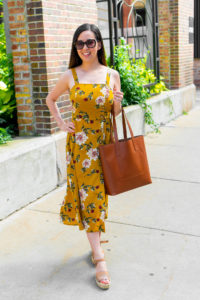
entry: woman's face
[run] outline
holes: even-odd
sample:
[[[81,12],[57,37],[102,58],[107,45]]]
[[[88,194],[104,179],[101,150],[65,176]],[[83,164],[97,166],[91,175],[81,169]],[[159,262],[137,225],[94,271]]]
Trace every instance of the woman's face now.
[[[97,42],[95,35],[93,32],[88,30],[89,31],[83,31],[78,37],[77,41],[81,41],[86,42],[87,40],[96,40],[96,44],[94,48],[87,47],[87,46],[85,43],[83,49],[77,50],[77,52],[79,56],[83,62],[89,62],[94,61],[97,57],[97,53],[98,51],[101,47],[101,43]],[[93,43],[90,41],[91,45]]]

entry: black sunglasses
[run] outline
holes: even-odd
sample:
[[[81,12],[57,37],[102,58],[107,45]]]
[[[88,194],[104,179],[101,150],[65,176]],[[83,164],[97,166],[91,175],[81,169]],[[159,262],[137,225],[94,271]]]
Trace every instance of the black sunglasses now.
[[[89,39],[84,42],[82,40],[78,40],[75,42],[75,46],[77,50],[80,50],[84,48],[84,44],[85,46],[86,44],[87,48],[94,48],[96,45],[96,40],[94,39]]]

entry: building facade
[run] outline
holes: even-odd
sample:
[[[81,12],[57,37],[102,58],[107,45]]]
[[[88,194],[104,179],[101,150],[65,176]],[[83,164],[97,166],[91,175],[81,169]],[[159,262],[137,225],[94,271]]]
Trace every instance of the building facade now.
[[[199,87],[200,89],[200,4],[199,0],[194,0],[194,82],[198,89]]]
[[[67,70],[73,33],[78,26],[83,23],[94,23],[98,25],[104,37],[108,31],[108,11],[106,2],[99,3],[94,0],[73,0],[75,1],[63,0],[56,1],[48,0],[8,0],[4,2],[4,11],[6,27],[8,46],[13,55],[15,83],[15,88],[17,103],[17,110],[19,131],[20,135],[42,135],[53,134],[59,130],[46,105],[46,96],[56,83],[60,75]],[[193,83],[193,69],[195,69],[196,82],[199,83],[198,75],[200,66],[199,58],[195,58],[195,68],[193,68],[194,62],[194,40],[193,36],[194,12],[194,0],[158,0],[159,34],[159,41],[160,73],[164,76],[167,86],[171,89],[180,89]],[[68,110],[69,104],[69,98],[67,92],[58,99],[57,104],[64,119],[69,119],[72,113]],[[151,0],[146,0],[144,5],[151,6]],[[108,40],[104,45],[108,48]],[[126,2],[131,4],[131,1]]]

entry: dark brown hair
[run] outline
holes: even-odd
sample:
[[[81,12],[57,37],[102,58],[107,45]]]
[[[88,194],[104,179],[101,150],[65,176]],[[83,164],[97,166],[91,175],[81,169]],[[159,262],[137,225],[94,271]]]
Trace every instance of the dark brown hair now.
[[[85,23],[78,27],[75,32],[73,38],[69,64],[69,68],[73,68],[78,66],[82,64],[82,61],[78,54],[76,49],[75,44],[80,34],[84,31],[88,31],[88,30],[93,32],[95,36],[97,41],[101,43],[101,49],[98,50],[97,54],[99,62],[100,63],[103,65],[107,66],[105,55],[105,52],[102,37],[99,29],[96,25],[92,24]]]

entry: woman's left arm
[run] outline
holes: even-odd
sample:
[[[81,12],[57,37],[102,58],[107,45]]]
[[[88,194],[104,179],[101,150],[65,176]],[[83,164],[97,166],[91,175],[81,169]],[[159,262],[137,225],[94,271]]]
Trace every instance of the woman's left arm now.
[[[119,71],[113,70],[114,86],[113,90],[114,98],[114,107],[115,115],[117,116],[121,111],[121,102],[123,98],[123,92],[121,92],[121,87],[120,76],[118,72]]]

